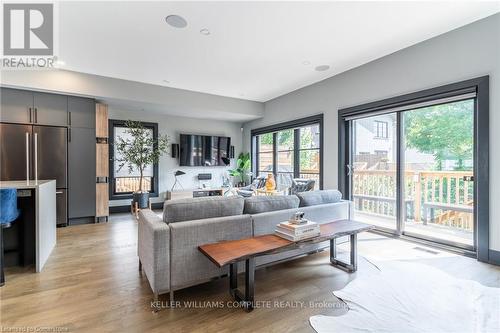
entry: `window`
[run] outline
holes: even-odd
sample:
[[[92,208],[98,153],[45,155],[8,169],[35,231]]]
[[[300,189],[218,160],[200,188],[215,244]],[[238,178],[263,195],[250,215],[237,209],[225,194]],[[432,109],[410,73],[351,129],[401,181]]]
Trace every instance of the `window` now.
[[[281,187],[285,188],[290,186],[295,174],[295,129],[287,129],[276,133],[277,149],[278,147],[277,160],[276,177],[277,183],[279,183]]]
[[[114,162],[119,157],[113,142],[117,142],[118,138],[127,136],[125,121],[121,120],[109,120],[109,130],[110,136],[109,140],[110,148],[110,164],[109,168],[110,182],[110,199],[124,199],[132,197],[132,193],[138,190],[140,177],[139,171],[135,170],[131,173],[129,173],[128,165],[124,165],[120,170],[119,164]],[[158,196],[158,164],[148,166],[144,171],[143,189],[147,189],[152,197]],[[156,139],[158,136],[158,125],[154,123],[143,123],[142,124],[151,134]]]
[[[376,138],[384,138],[384,139],[388,138],[388,122],[375,120],[377,121],[374,121],[375,137]]]
[[[299,174],[299,178],[314,179],[316,184],[315,187],[319,189],[320,175],[320,128],[319,124],[299,128],[300,137],[299,162],[300,167]]]
[[[315,179],[315,189],[320,189],[322,186],[322,173],[321,166],[322,150],[321,146],[322,138],[321,127],[322,129],[323,116],[319,115],[301,120],[294,121],[269,127],[258,129],[252,131],[253,166],[255,175],[266,175],[272,172],[276,178],[278,189],[284,189],[290,186],[293,178],[300,178]]]
[[[274,173],[274,164],[273,160],[274,156],[274,133],[267,133],[259,136],[258,145],[258,152],[259,150],[258,159],[258,163],[259,167],[258,171],[258,175],[266,175],[271,172]]]

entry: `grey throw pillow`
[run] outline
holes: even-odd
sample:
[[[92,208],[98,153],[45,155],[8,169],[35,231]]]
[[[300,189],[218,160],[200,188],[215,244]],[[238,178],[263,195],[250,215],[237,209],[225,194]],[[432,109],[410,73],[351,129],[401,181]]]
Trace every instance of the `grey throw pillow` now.
[[[174,200],[167,200],[164,205],[163,219],[167,223],[195,220],[228,216],[241,215],[243,211],[244,199],[238,196],[234,196],[230,197],[212,197],[194,198]]]
[[[278,196],[256,196],[250,197],[245,199],[244,208],[244,214],[256,214],[266,212],[289,209],[294,208],[298,208],[299,204],[299,199],[294,195],[284,196],[283,194]]]
[[[337,190],[321,190],[317,191],[313,191],[298,193],[297,196],[300,201],[300,207],[312,206],[316,205],[339,202],[342,198],[342,194]]]

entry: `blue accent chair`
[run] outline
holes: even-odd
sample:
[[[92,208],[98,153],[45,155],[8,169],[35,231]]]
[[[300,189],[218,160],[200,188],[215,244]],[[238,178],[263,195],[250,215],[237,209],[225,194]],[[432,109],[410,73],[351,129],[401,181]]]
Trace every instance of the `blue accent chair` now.
[[[13,222],[18,218],[20,213],[17,207],[17,190],[13,188],[6,188],[4,189],[0,189],[0,286],[3,286],[5,282],[4,269],[4,262],[3,229],[10,227]]]

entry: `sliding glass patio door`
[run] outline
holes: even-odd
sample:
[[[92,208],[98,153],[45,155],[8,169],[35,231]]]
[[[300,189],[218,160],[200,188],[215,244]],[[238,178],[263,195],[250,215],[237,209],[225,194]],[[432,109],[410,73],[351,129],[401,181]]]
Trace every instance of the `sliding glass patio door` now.
[[[402,158],[402,169],[404,180],[404,196],[406,201],[403,230],[405,234],[462,247],[474,247],[474,160],[473,156],[474,146],[474,98],[461,101],[441,104],[402,112],[401,120],[403,153]]]
[[[352,121],[352,143],[351,162],[349,168],[352,185],[352,191],[351,198],[354,203],[354,218],[359,221],[374,224],[378,227],[390,231],[397,231],[397,188],[396,184],[397,176],[397,118],[395,113],[383,114],[385,115],[370,116],[358,119]]]
[[[475,225],[474,202],[475,198],[474,173],[474,112],[476,105],[475,95],[469,94],[448,99],[396,109],[379,110],[375,112],[357,115],[346,120],[346,145],[349,150],[347,155],[346,174],[349,184],[349,197],[354,203],[354,219],[376,225],[378,229],[398,235],[405,235],[469,250],[475,250]]]

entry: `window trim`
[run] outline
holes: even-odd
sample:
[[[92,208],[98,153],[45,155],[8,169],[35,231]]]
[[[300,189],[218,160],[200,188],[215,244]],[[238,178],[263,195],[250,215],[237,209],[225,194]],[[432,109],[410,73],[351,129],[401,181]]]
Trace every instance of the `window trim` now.
[[[109,200],[132,199],[133,195],[132,193],[120,194],[115,193],[115,184],[114,169],[115,165],[114,154],[114,127],[125,127],[126,120],[109,119],[108,123],[109,135],[108,141],[109,147]],[[153,166],[153,191],[148,193],[150,197],[159,197],[159,167],[157,162]],[[153,131],[153,137],[156,141],[158,138],[158,123],[144,122],[139,122],[146,128],[151,128]]]
[[[324,114],[319,114],[307,117],[276,124],[251,130],[250,141],[251,139],[250,152],[252,163],[252,171],[254,176],[258,175],[259,169],[258,163],[259,145],[257,141],[257,136],[271,132],[274,133],[274,143],[275,149],[273,153],[273,173],[276,178],[277,174],[276,165],[277,153],[277,139],[276,141],[277,132],[290,129],[294,129],[294,156],[300,152],[300,138],[297,134],[300,127],[305,127],[311,125],[319,125],[320,137],[320,148],[310,148],[313,149],[319,149],[320,158],[319,189],[323,189],[324,161]],[[300,174],[300,167],[294,164],[294,175]],[[293,160],[298,161],[298,158]]]

